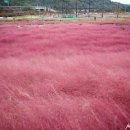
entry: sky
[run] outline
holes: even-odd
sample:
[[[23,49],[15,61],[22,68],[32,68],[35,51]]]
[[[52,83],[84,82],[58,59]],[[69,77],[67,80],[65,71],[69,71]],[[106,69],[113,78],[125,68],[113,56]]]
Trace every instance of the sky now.
[[[111,1],[118,2],[125,4],[130,4],[130,0],[113,0]]]

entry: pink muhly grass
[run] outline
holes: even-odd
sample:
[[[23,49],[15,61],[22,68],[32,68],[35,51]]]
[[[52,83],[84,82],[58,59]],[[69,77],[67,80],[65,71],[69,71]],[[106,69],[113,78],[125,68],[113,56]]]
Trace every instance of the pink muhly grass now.
[[[37,23],[36,25],[28,26],[26,22],[19,22],[16,24],[6,23],[0,24],[0,130],[124,130],[130,122],[130,28],[129,23],[65,23],[43,24]]]

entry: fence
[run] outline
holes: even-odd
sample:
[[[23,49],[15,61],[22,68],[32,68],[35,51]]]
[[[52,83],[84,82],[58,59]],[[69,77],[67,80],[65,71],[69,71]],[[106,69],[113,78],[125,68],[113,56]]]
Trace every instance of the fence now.
[[[112,13],[113,12],[106,11],[108,10],[104,8],[100,9],[92,8],[93,7],[84,8],[78,7],[77,3],[75,6],[75,8],[70,5],[69,6],[63,5],[58,9],[53,9],[53,7],[51,6],[45,6],[41,5],[33,6],[0,6],[0,18],[7,19],[7,18],[12,19],[19,17],[19,16],[28,16],[26,19],[36,19],[43,20],[43,19],[48,17],[49,18],[67,18],[86,17],[90,18],[93,17],[94,19],[99,18],[117,18],[121,17],[128,18],[129,20],[130,16],[129,13],[123,13],[123,15],[119,15],[122,13],[119,9],[119,6],[116,10],[115,8],[116,11]],[[24,19],[26,18],[24,17]]]

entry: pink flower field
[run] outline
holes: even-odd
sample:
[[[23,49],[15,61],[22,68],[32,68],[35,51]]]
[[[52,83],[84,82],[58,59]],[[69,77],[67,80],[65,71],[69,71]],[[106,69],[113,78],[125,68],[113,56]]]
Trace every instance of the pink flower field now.
[[[123,22],[103,22],[87,23],[83,22],[77,23],[45,23],[41,22],[37,23],[31,22],[18,22],[14,23],[8,22],[6,23],[0,23],[0,130],[121,130],[130,129],[127,127],[130,122],[130,23],[126,22],[122,23]]]

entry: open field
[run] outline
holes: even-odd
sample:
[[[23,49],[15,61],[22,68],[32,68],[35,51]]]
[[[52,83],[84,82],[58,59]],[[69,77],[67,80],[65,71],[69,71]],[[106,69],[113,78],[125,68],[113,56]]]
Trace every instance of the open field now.
[[[48,23],[38,22],[26,22],[14,22],[0,23],[0,130],[124,130],[129,122],[130,124],[130,22],[95,22],[64,23],[52,22]]]
[[[55,21],[56,23],[56,21],[60,22],[58,21],[67,22],[80,22],[93,21],[114,21],[112,22],[117,21],[129,21],[130,23],[130,13],[128,12],[125,13],[119,13],[119,17],[117,19],[117,13],[104,13],[103,17],[103,19],[101,15],[103,14],[100,13],[90,13],[90,15],[89,13],[90,17],[88,17],[88,14],[83,14],[79,14],[77,18],[65,18],[61,17],[64,16],[61,14],[49,14],[49,13],[45,15],[44,14],[40,15],[26,15],[22,16],[6,17],[0,17],[0,22],[5,21],[3,22],[8,21],[24,21],[22,20],[26,21],[24,20],[33,21],[38,20],[46,22],[45,21],[49,22],[47,21]],[[68,15],[69,14],[64,14],[64,15]],[[73,13],[72,16],[75,16]],[[96,16],[96,20],[95,19]]]

